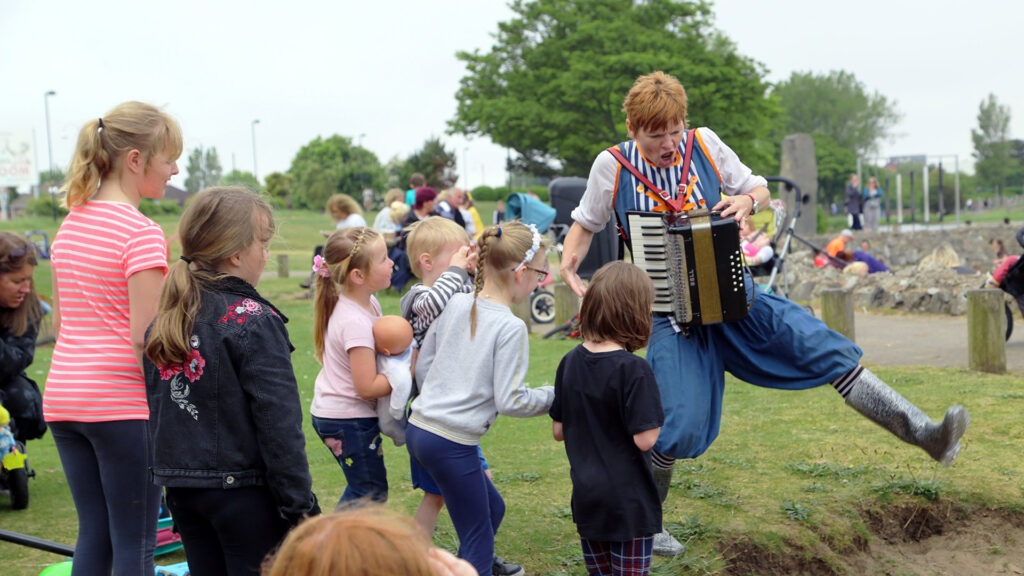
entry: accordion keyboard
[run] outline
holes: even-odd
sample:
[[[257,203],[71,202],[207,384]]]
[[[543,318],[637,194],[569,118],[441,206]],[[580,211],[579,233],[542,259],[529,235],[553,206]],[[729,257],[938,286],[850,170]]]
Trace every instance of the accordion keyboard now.
[[[629,213],[628,217],[631,234],[631,254],[633,262],[648,274],[652,281],[655,291],[653,309],[655,313],[674,313],[673,294],[669,272],[669,256],[664,236],[665,228],[661,216],[656,214]]]

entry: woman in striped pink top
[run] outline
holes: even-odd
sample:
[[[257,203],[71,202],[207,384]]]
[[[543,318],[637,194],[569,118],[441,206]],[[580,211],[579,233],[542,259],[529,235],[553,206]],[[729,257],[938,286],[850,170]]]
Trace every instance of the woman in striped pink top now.
[[[126,101],[100,118],[88,121],[80,133],[65,187],[70,212],[55,235],[51,253],[54,288],[54,323],[57,339],[43,397],[44,416],[51,428],[80,520],[74,562],[74,574],[152,574],[160,491],[149,476],[152,459],[147,405],[141,358],[145,330],[155,315],[167,264],[167,244],[161,228],[137,209],[142,198],[162,198],[167,181],[178,172],[176,161],[182,150],[182,135],[177,122],[161,110],[144,103]]]

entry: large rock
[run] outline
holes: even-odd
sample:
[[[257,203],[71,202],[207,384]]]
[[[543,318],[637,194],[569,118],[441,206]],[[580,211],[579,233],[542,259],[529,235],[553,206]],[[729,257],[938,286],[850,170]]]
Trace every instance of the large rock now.
[[[796,301],[817,301],[823,289],[841,287],[853,291],[855,305],[859,308],[885,308],[917,313],[962,315],[967,313],[967,292],[982,286],[984,275],[993,268],[991,238],[1001,238],[1012,254],[1022,251],[1013,237],[1017,227],[1002,225],[973,225],[951,230],[904,233],[857,233],[856,243],[865,238],[870,240],[873,255],[885,261],[892,269],[889,273],[879,273],[866,276],[844,275],[835,267],[816,268],[813,264],[813,255],[810,249],[798,242],[792,242],[792,251],[785,260],[789,291],[788,297]],[[824,247],[831,237],[807,237],[814,246]],[[776,284],[781,288],[783,280],[779,278]]]

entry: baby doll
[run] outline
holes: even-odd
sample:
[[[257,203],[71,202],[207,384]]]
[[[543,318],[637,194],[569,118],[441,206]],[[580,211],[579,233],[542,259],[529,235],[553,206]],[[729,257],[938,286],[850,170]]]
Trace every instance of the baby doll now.
[[[402,316],[384,315],[374,323],[373,332],[379,373],[386,375],[392,387],[392,393],[377,400],[377,413],[381,432],[392,439],[397,447],[405,443],[406,405],[412,392],[411,359],[411,346],[413,339],[413,331],[410,323]]]

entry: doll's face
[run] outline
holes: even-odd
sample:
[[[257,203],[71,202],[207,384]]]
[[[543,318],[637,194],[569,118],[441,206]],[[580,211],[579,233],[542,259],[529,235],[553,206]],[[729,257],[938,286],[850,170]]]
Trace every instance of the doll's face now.
[[[412,344],[413,334],[411,325],[402,316],[383,316],[376,321],[373,328],[375,347],[377,353],[393,356],[401,354]]]

